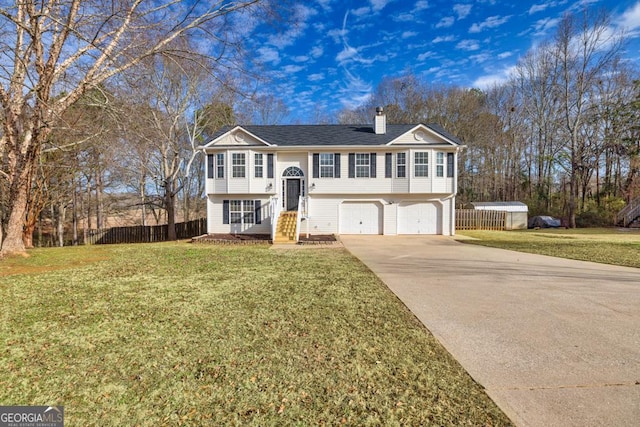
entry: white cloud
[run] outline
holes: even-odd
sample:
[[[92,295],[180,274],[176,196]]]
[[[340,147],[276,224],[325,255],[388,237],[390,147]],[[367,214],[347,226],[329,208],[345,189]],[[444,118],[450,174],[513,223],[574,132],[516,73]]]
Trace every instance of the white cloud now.
[[[514,72],[516,67],[514,66],[509,66],[495,73],[485,75],[479,77],[472,83],[472,87],[477,88],[484,90],[489,89],[494,86],[501,85],[507,82]]]
[[[434,26],[437,28],[448,28],[452,26],[454,24],[455,20],[453,17],[444,17]]]
[[[510,16],[506,16],[502,17],[498,16],[492,16],[487,18],[483,22],[479,23],[475,23],[470,27],[469,32],[472,33],[477,33],[482,31],[487,28],[494,28],[504,24],[512,17]]]
[[[620,18],[618,26],[628,31],[631,31],[640,28],[640,1],[633,6],[625,11]]]
[[[528,10],[529,15],[531,15],[535,13],[543,11],[549,7],[551,5],[547,3],[545,4],[535,4],[530,7],[529,12]]]
[[[428,9],[430,7],[429,4],[427,0],[420,0],[416,2],[414,7],[414,11],[419,11]]]
[[[359,17],[364,16],[370,13],[372,8],[365,6],[357,9],[351,10],[351,13],[355,16]]]
[[[492,56],[488,53],[479,53],[481,54],[472,55],[468,58],[472,61],[479,64],[483,63],[492,58]]]
[[[282,67],[282,69],[286,74],[294,74],[304,69],[305,67],[298,65],[289,65]]]
[[[345,70],[346,76],[346,85],[339,89],[339,93],[340,101],[345,108],[353,109],[361,105],[369,99],[372,91],[372,85],[364,81],[359,77],[355,76],[347,70]]]
[[[535,35],[542,36],[546,35],[548,31],[556,26],[560,22],[560,18],[550,18],[549,17],[536,21],[534,24]]]
[[[338,63],[342,64],[347,61],[354,59],[358,54],[358,50],[350,46],[346,45],[345,45],[342,51],[338,53],[336,57],[336,61],[338,61]]]
[[[460,20],[465,18],[470,14],[472,7],[472,5],[468,4],[457,4],[453,6],[454,13],[455,11],[458,16],[459,21]]]
[[[377,12],[381,10],[388,4],[390,0],[369,0],[372,8],[374,12]]]
[[[504,59],[512,56],[513,54],[513,52],[509,51],[498,54],[497,57],[500,59]]]
[[[416,19],[415,18],[413,13],[402,13],[392,18],[394,21],[401,22],[412,22]]]
[[[417,60],[419,61],[423,61],[429,58],[434,56],[436,54],[432,51],[429,51],[422,53],[417,56]]]
[[[285,47],[293,45],[299,37],[303,36],[308,26],[308,20],[319,13],[316,10],[308,7],[302,4],[295,4],[293,12],[293,19],[296,24],[289,27],[289,29],[283,33],[280,33],[272,35],[268,38],[268,43],[281,49]]]
[[[446,36],[439,36],[432,40],[432,43],[437,44],[435,43],[449,42],[453,41],[457,38],[454,37],[456,36],[450,35]]]
[[[301,55],[299,56],[295,56],[291,59],[295,62],[306,62],[310,59],[309,56],[305,55]]]
[[[321,46],[314,46],[309,53],[311,57],[316,58],[317,58],[321,57],[324,53],[324,48]]]
[[[313,82],[323,80],[325,77],[324,73],[313,73],[315,74],[311,74],[308,76],[308,80]]]
[[[274,65],[280,64],[280,58],[279,53],[276,49],[269,47],[262,47],[257,49],[258,59],[262,62],[267,63],[271,63]]]
[[[401,37],[404,39],[414,37],[417,35],[418,35],[418,33],[414,31],[406,31],[402,33]]]
[[[456,46],[457,49],[468,51],[472,51],[480,49],[479,41],[475,40],[470,40],[466,39],[468,40],[463,40],[459,42]]]

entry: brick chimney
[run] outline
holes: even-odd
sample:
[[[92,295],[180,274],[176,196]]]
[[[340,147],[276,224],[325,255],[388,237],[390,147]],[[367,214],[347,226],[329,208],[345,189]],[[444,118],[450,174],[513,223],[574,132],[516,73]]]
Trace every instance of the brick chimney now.
[[[376,114],[374,118],[374,130],[375,134],[386,134],[386,116],[384,113],[383,107],[377,107],[376,110]]]

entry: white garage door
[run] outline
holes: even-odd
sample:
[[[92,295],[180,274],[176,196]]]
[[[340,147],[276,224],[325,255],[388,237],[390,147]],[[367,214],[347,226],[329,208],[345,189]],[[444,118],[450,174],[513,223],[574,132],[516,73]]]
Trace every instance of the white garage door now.
[[[440,204],[433,202],[422,202],[420,203],[402,203],[399,205],[398,218],[398,234],[442,234],[442,210]]]
[[[382,216],[382,207],[379,203],[373,202],[346,202],[341,205],[340,220],[340,230],[341,234],[381,234]]]

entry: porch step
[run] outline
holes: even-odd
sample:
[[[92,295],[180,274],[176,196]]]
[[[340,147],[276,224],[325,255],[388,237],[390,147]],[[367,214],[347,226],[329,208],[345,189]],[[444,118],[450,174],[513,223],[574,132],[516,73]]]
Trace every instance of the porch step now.
[[[281,213],[277,223],[276,232],[273,241],[277,244],[287,243],[294,244],[296,243],[295,237],[296,237],[297,216],[297,212],[286,211]]]

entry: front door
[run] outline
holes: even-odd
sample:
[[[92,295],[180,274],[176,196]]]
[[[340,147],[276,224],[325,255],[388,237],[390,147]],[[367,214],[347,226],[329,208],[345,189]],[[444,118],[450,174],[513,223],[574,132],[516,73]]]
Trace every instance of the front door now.
[[[301,179],[286,179],[286,211],[297,211],[298,209],[299,198],[301,193]]]

